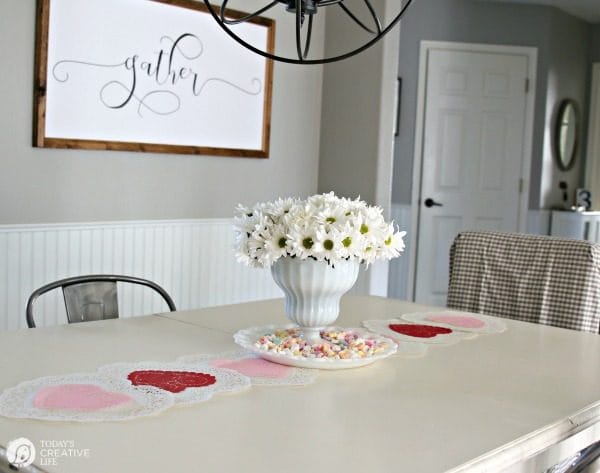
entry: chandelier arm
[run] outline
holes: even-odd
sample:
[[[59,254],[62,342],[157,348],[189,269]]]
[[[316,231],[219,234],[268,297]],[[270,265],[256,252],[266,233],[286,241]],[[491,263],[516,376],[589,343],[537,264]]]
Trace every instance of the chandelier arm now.
[[[314,15],[310,15],[309,18],[308,26],[307,31],[307,36],[303,53],[303,60],[304,58],[305,60],[308,55],[311,43],[312,32],[313,22]]]
[[[374,19],[377,29],[377,31],[374,30],[365,25],[362,21],[358,19],[356,15],[347,7],[342,3],[337,4],[356,24],[364,30],[371,34],[381,34],[381,25],[379,19],[374,15]]]
[[[302,8],[296,5],[296,10],[295,14],[296,20],[296,27],[295,31],[296,35],[296,49],[299,60],[304,60],[302,49],[301,31],[303,20],[302,16],[303,16]]]
[[[374,21],[376,25],[378,34],[381,34],[382,31],[382,27],[381,22],[375,11],[375,10],[372,5],[370,0],[364,0],[364,2],[369,10]]]
[[[280,1],[276,0],[255,12],[247,15],[243,17],[236,19],[229,19],[225,18],[225,16],[228,0],[224,0],[220,8],[220,18],[223,23],[227,25],[234,25],[242,23],[252,19],[259,16],[266,11],[277,5]]]
[[[208,0],[203,0],[208,10],[219,25],[231,38],[247,49],[255,53],[268,59],[290,64],[315,65],[331,63],[349,58],[362,52],[371,47],[396,26],[404,15],[406,11],[414,0],[408,0],[397,15],[381,33],[360,47],[350,52],[335,56],[320,59],[308,60],[305,59],[301,60],[280,56],[263,51],[250,44],[242,39],[232,31],[221,21],[220,16]]]

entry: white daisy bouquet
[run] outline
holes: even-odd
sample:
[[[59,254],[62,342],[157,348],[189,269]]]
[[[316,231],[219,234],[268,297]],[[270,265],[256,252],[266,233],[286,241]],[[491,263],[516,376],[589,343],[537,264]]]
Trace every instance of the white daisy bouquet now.
[[[337,197],[334,192],[312,196],[304,200],[288,198],[266,203],[259,203],[250,208],[241,205],[237,207],[234,222],[236,234],[235,245],[236,259],[252,267],[269,267],[281,257],[311,258],[320,261],[325,261],[333,265],[338,261],[356,259],[368,265],[378,259],[390,259],[398,256],[405,247],[403,237],[407,233],[398,231],[393,224],[385,222],[381,208],[367,205],[364,201]]]

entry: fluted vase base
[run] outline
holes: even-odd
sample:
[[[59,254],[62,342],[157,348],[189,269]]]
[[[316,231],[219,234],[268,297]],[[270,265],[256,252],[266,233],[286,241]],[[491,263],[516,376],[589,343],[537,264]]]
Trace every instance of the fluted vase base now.
[[[324,261],[309,259],[302,260],[298,258],[285,257],[277,260],[271,268],[272,274],[275,282],[283,291],[285,295],[284,307],[287,318],[301,327],[305,339],[312,344],[318,344],[322,342],[320,331],[335,322],[339,315],[340,300],[343,294],[350,290],[357,280],[359,269],[359,260],[353,260],[343,261],[330,264]]]

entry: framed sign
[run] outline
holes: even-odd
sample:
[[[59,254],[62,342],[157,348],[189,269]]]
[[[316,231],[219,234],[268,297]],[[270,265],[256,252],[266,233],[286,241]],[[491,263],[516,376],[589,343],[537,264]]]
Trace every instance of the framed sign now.
[[[35,101],[36,107],[34,145],[39,147],[95,149],[253,157],[268,157],[269,147],[272,77],[272,62],[241,47],[224,33],[203,5],[193,0],[38,0]],[[259,18],[238,26],[247,41],[273,51],[275,25],[271,19]]]

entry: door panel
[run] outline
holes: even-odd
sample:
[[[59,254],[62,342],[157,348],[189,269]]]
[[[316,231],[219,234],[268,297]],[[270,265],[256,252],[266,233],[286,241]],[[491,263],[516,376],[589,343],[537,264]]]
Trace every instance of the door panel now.
[[[462,164],[462,157],[464,154],[465,116],[464,112],[444,110],[440,112],[440,135],[438,139],[439,144],[438,153],[440,157],[437,178],[439,188],[443,188],[447,191],[460,188],[462,184],[463,173],[461,172]]]
[[[504,183],[504,168],[503,164],[506,160],[506,156],[507,128],[508,128],[507,117],[503,114],[484,112],[482,115],[481,145],[479,154],[481,157],[481,163],[479,179],[479,190],[483,192],[488,191],[502,191]]]
[[[511,84],[509,71],[501,71],[495,72],[486,70],[484,80],[484,96],[489,97],[505,98],[510,97],[510,86]]]

